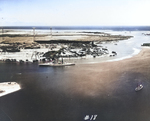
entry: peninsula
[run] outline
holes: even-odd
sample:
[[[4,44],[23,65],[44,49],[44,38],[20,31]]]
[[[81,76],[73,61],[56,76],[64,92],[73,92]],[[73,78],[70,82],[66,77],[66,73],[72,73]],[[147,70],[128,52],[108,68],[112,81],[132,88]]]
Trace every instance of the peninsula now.
[[[125,40],[130,38],[133,36],[114,35],[108,34],[110,33],[100,32],[89,32],[85,31],[79,32],[72,32],[68,31],[68,32],[64,31],[64,32],[43,33],[32,31],[28,32],[24,31],[6,30],[0,34],[0,49],[2,53],[0,60],[3,60],[8,62],[12,61],[25,62],[34,62],[49,60],[56,58],[63,57],[63,58],[78,57],[96,57],[104,55],[110,56],[114,56],[118,53],[113,51],[109,52],[109,48],[103,47],[103,43],[112,42],[116,42],[121,40]],[[11,52],[15,52],[15,54],[13,53]]]

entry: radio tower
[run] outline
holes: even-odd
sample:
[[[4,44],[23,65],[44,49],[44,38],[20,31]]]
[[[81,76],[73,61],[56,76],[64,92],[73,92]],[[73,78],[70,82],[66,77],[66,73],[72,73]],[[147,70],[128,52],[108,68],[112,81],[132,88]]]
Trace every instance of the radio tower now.
[[[1,27],[2,31],[1,29],[1,39],[3,42],[3,27]]]
[[[35,40],[35,27],[33,27],[33,40]]]
[[[52,27],[50,28],[51,36],[52,38]]]

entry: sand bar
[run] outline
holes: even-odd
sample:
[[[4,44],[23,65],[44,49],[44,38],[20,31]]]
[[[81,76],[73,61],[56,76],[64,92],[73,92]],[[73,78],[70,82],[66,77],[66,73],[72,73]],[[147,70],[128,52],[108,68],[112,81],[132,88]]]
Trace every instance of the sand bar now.
[[[71,82],[70,81],[68,90],[65,91],[71,93],[72,95],[72,93],[84,96],[90,96],[94,97],[100,95],[106,96],[111,95],[114,91],[115,93],[119,87],[120,89],[122,85],[115,85],[114,85],[117,81],[117,84],[120,82],[121,83],[128,83],[129,81],[133,81],[135,84],[140,81],[141,82],[146,80],[146,81],[150,80],[150,73],[149,75],[150,69],[150,48],[144,48],[139,54],[131,58],[126,59],[119,61],[110,62],[106,62],[91,64],[80,64],[75,66],[72,73],[70,73],[70,75],[71,77],[76,79],[76,81]],[[133,87],[133,90],[131,87],[131,91],[135,91]]]
[[[4,82],[0,83],[0,97],[1,97],[8,94],[15,92],[21,89],[20,85],[18,83],[14,82]]]

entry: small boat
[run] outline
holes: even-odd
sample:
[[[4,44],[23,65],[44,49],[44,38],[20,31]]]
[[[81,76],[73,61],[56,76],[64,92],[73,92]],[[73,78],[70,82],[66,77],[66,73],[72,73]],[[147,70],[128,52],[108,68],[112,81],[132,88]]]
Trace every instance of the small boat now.
[[[139,85],[135,88],[135,91],[141,91],[139,90],[143,89],[143,85],[141,84]]]

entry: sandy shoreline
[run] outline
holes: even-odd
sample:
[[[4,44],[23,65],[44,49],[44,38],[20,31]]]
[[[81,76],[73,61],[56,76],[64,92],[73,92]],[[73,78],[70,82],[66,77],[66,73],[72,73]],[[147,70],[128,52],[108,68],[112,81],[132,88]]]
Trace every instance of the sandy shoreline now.
[[[15,92],[21,89],[21,88],[19,84],[15,82],[1,82],[0,85],[0,97],[1,97],[8,94]]]
[[[145,80],[145,79],[148,80],[150,79],[149,70],[150,72],[150,48],[144,48],[139,54],[131,58],[122,60],[121,61],[107,62],[98,63],[94,64],[90,64],[76,65],[74,68],[72,73],[70,73],[70,75],[71,77],[76,79],[76,81],[68,83],[70,85],[68,89],[69,93],[73,93],[86,96],[90,96],[94,97],[100,95],[107,96],[112,94],[110,93],[113,93],[117,91],[116,86],[116,82],[119,83],[128,83],[129,81],[133,81],[133,83],[138,84],[136,83],[141,82]],[[122,88],[120,87],[124,85],[118,85],[117,88]],[[133,90],[134,92],[134,89],[130,89]]]

